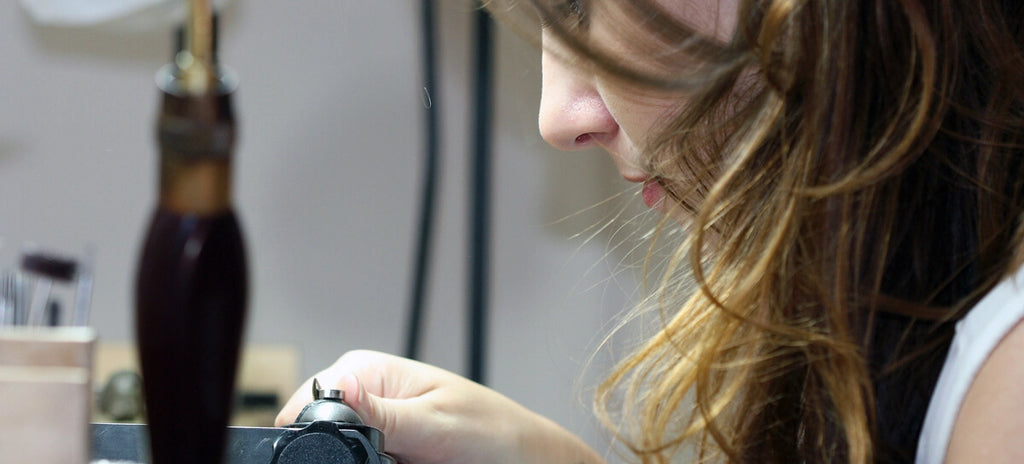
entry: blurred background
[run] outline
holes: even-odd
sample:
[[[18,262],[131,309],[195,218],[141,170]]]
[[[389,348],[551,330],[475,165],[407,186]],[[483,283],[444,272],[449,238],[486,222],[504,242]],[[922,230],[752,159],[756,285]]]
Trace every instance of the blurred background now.
[[[399,354],[403,351],[421,177],[425,94],[421,66],[419,1],[231,0],[221,10],[220,61],[236,71],[241,81],[234,100],[241,131],[235,159],[235,203],[243,222],[250,262],[250,304],[246,343],[287,355],[259,357],[263,374],[289,390],[351,349],[368,348]],[[151,21],[143,13],[88,27],[64,27],[34,23],[18,2],[1,2],[0,17],[0,255],[7,264],[26,243],[71,254],[93,245],[97,254],[91,319],[103,344],[130,348],[133,336],[132,291],[143,234],[155,203],[157,158],[153,130],[158,101],[153,76],[172,56],[172,22]],[[608,365],[608,358],[589,359],[615,315],[630,307],[643,251],[631,251],[630,238],[611,218],[629,219],[622,204],[636,202],[635,189],[622,182],[608,157],[600,152],[557,153],[541,141],[535,125],[540,89],[539,49],[500,26],[496,31],[492,244],[487,384],[531,408],[543,413],[598,446],[602,443],[589,410],[589,389]],[[441,111],[442,165],[433,263],[430,269],[421,360],[465,374],[466,259],[474,1],[438,1],[438,87],[428,98]]]

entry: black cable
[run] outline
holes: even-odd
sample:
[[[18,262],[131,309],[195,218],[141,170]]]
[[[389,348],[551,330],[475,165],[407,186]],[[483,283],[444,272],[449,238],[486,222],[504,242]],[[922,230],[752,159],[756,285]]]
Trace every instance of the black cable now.
[[[423,0],[421,14],[422,54],[422,67],[425,97],[425,163],[422,184],[422,190],[415,257],[412,281],[405,353],[406,358],[416,359],[418,354],[427,279],[431,253],[439,158],[438,150],[439,132],[438,110],[436,101],[435,38],[434,0]]]
[[[471,234],[469,258],[469,318],[468,331],[469,379],[484,384],[487,349],[487,310],[489,282],[491,156],[492,84],[493,67],[492,58],[492,18],[482,7],[478,6],[475,16],[475,50],[476,70],[474,88],[475,116],[473,122],[473,130],[471,180]]]

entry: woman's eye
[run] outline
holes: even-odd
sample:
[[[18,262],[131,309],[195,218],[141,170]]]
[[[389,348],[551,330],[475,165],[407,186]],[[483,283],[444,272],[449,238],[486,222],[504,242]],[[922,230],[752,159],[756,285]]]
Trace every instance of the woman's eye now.
[[[559,4],[560,9],[559,13],[566,18],[582,18],[584,15],[582,0],[567,0]]]
[[[550,22],[556,22],[570,29],[574,29],[587,26],[588,18],[586,0],[556,0],[550,8],[548,16]]]

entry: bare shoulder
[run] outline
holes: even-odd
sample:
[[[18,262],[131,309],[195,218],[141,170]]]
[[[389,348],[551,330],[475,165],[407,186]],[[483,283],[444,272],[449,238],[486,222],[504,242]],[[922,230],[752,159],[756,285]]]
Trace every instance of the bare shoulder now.
[[[972,463],[983,462],[987,464],[1024,462],[1024,321],[1018,323],[999,343],[982,366],[968,391],[955,422],[946,457],[947,463]]]

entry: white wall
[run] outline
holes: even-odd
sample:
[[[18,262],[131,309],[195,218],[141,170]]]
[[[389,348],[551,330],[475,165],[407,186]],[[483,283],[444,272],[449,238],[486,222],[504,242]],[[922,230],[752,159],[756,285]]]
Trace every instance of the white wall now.
[[[235,1],[223,12],[221,61],[237,70],[242,82],[235,101],[242,129],[236,164],[236,199],[247,233],[252,275],[248,341],[297,344],[303,352],[302,378],[311,375],[350,348],[369,348],[398,353],[402,350],[421,162],[422,82],[419,73],[418,1]],[[92,321],[105,341],[132,338],[131,292],[140,239],[154,201],[156,160],[152,131],[157,99],[152,76],[171,54],[169,29],[62,29],[33,25],[15,2],[0,2],[0,235],[5,241],[5,263],[24,241],[71,252],[94,243],[99,254]],[[553,154],[537,136],[535,115],[540,81],[537,50],[501,29],[496,103],[493,280],[489,379],[492,386],[596,442],[585,395],[580,395],[577,382],[598,334],[613,315],[625,307],[635,283],[630,273],[615,275],[622,253],[612,250],[610,233],[588,241],[573,235],[606,219],[614,210],[587,207],[626,189],[604,154]],[[444,172],[423,359],[462,373],[467,155],[469,124],[471,2],[463,0],[441,1],[442,86],[431,98],[444,112]]]

